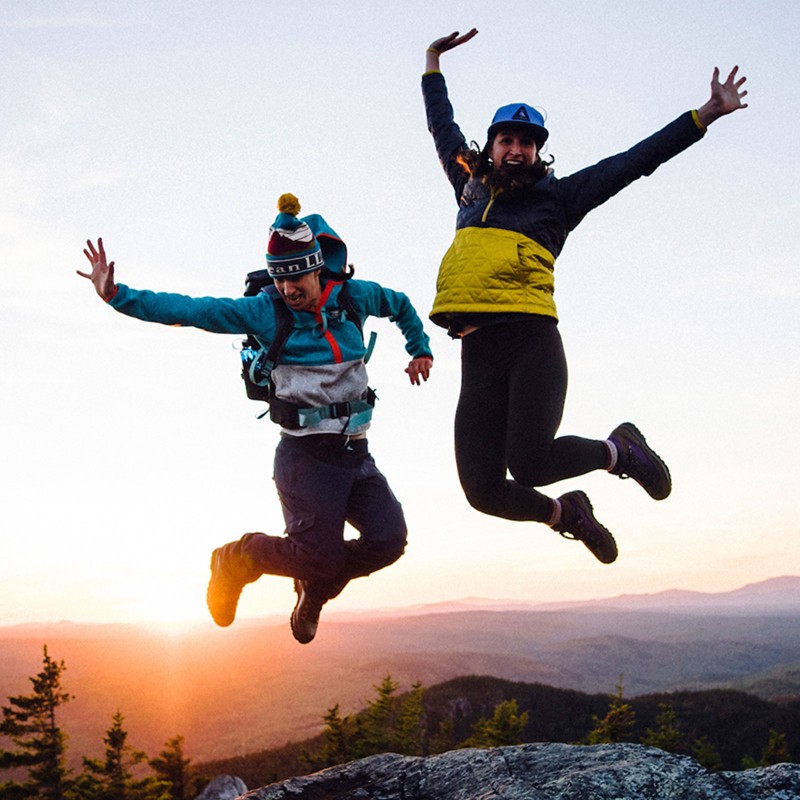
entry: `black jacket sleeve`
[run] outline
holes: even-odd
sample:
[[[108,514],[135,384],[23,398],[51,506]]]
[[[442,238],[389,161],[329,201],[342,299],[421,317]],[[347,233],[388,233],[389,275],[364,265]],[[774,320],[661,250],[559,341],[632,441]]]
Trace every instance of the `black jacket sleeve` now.
[[[434,139],[437,154],[447,176],[455,191],[456,199],[460,201],[464,187],[469,177],[466,171],[457,161],[458,154],[467,148],[466,139],[454,119],[454,112],[448,97],[444,76],[438,72],[430,72],[422,76],[422,85],[428,128]]]
[[[650,175],[662,164],[677,155],[702,138],[704,133],[695,122],[691,112],[686,112],[662,129],[626,151],[602,160],[596,164],[559,180],[558,188],[566,214],[567,230],[572,231],[588,212],[605,202],[631,183],[641,177]]]

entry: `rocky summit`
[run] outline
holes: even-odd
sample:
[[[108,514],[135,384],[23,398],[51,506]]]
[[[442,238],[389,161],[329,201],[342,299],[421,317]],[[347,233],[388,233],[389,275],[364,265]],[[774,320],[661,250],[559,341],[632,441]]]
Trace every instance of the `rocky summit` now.
[[[548,743],[503,747],[487,750],[465,749],[424,758],[387,754],[373,756],[301,777],[290,779],[241,795],[250,800],[798,800],[800,796],[800,764],[785,764],[736,772],[710,772],[689,757],[672,754],[653,748],[632,744],[585,746]]]
[[[247,791],[247,787],[241,779],[233,776],[223,775],[213,779],[198,796],[195,800],[229,800],[240,797]]]

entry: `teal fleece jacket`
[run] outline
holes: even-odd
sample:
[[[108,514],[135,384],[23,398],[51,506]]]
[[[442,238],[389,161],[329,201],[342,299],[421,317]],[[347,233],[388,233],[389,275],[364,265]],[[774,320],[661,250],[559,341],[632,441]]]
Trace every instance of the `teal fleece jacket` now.
[[[268,344],[275,334],[276,322],[272,301],[265,292],[252,297],[226,298],[203,297],[196,298],[178,294],[134,289],[119,283],[117,293],[109,304],[119,312],[145,321],[199,328],[213,333],[252,334]],[[315,365],[336,363],[337,359],[334,349],[321,331],[326,327],[332,333],[340,351],[339,361],[348,361],[363,358],[365,349],[362,335],[355,323],[339,319],[335,312],[340,286],[336,285],[329,295],[320,315],[304,312],[292,312],[295,328],[284,346],[281,363]],[[368,317],[387,317],[399,327],[406,340],[406,350],[412,358],[427,356],[432,357],[429,340],[418,315],[406,294],[382,287],[378,283],[353,279],[348,282],[348,290],[355,305],[362,314],[362,321]]]
[[[294,326],[283,347],[278,365],[272,375],[277,396],[302,407],[326,405],[363,397],[368,385],[364,360],[366,350],[360,326],[339,311],[337,298],[342,285],[332,281],[323,287],[324,304],[318,312],[291,312]],[[170,325],[194,327],[215,333],[255,335],[267,347],[276,333],[276,318],[272,299],[265,291],[253,297],[223,298],[206,297],[196,298],[178,294],[134,289],[119,283],[117,294],[108,302],[116,311],[142,320]],[[429,340],[419,316],[407,296],[370,281],[349,280],[348,289],[352,302],[363,320],[370,316],[387,317],[398,326],[406,341],[405,349],[411,357],[432,357]],[[343,432],[346,421],[325,420],[319,427],[302,432]],[[346,428],[349,434],[364,431],[365,425],[357,430]]]

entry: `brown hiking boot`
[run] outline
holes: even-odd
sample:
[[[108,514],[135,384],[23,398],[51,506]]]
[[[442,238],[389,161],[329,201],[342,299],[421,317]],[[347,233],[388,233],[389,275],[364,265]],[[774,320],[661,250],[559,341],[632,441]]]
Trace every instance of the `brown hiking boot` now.
[[[242,539],[227,544],[214,550],[211,557],[211,577],[208,585],[206,598],[208,608],[215,623],[223,628],[231,625],[235,618],[239,598],[245,585],[256,580],[263,572],[255,567],[252,560],[247,554],[242,552],[242,546],[248,537],[263,534],[246,534]]]
[[[323,603],[311,597],[308,591],[307,582],[295,578],[294,587],[298,597],[290,618],[290,625],[294,638],[302,644],[310,643],[316,635],[321,611]]]

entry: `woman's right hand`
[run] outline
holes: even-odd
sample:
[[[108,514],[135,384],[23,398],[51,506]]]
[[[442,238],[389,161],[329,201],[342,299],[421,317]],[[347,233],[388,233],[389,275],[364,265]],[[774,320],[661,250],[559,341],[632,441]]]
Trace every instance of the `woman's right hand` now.
[[[475,27],[462,36],[456,31],[447,36],[437,39],[427,48],[426,55],[426,71],[437,71],[439,68],[439,57],[442,53],[464,44],[474,37],[479,32]]]
[[[447,36],[438,39],[429,46],[429,50],[434,50],[440,54],[446,51],[454,48],[472,39],[478,32],[477,28],[473,28],[467,33],[462,36],[456,31]]]

